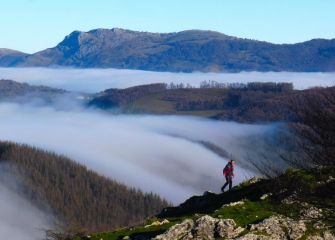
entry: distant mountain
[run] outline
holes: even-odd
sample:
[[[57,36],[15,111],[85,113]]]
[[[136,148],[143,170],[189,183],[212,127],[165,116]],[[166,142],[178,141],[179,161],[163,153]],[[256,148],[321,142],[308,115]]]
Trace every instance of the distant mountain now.
[[[14,66],[18,64],[23,61],[26,56],[28,56],[28,54],[10,49],[0,48],[0,65],[9,67]]]
[[[86,32],[74,31],[55,47],[44,50],[31,55],[7,50],[0,54],[0,66],[67,66],[85,68],[102,68],[141,69],[143,70],[183,72],[200,71],[210,72],[225,71],[231,72],[244,71],[295,71],[300,72],[335,71],[335,40],[316,39],[305,42],[293,44],[277,44],[228,36],[218,32],[209,31],[191,30],[173,33],[157,33],[141,32],[115,28],[111,29],[97,29]]]
[[[21,83],[11,80],[5,80],[1,79],[0,82],[0,101],[10,102],[25,103],[35,101],[37,101],[42,104],[43,103],[47,104],[55,101],[65,96],[69,97],[71,95],[74,99],[76,95],[61,89],[53,88],[45,86],[36,86],[30,85],[26,83]]]
[[[0,79],[0,98],[8,98],[12,97],[21,96],[29,93],[30,94],[34,93],[37,94],[62,94],[66,92],[65,90],[61,89],[53,88],[45,86],[35,86],[24,83],[17,82],[12,80]]]

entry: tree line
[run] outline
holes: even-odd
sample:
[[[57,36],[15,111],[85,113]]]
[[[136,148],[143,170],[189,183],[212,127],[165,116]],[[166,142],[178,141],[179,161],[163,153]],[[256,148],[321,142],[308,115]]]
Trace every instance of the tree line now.
[[[213,110],[230,110],[262,101],[275,98],[279,96],[290,94],[294,92],[292,83],[265,83],[253,82],[245,84],[241,83],[223,84],[221,88],[221,83],[205,82],[200,88],[203,94],[202,95],[198,94],[196,98],[181,98],[176,101],[176,109],[180,111],[190,111]],[[212,95],[206,94],[206,92],[212,92]],[[218,94],[214,91],[222,91]],[[219,86],[215,85],[219,83]]]
[[[128,226],[142,221],[148,217],[156,214],[169,204],[166,201],[161,199],[158,195],[151,193],[144,193],[137,189],[130,188],[106,177],[100,175],[75,162],[64,156],[25,145],[8,142],[0,142],[0,161],[9,164],[8,171],[15,176],[22,180],[21,182],[24,196],[42,210],[50,210],[63,226],[69,226],[74,227],[79,226],[90,231],[101,231],[110,230],[122,226]]]

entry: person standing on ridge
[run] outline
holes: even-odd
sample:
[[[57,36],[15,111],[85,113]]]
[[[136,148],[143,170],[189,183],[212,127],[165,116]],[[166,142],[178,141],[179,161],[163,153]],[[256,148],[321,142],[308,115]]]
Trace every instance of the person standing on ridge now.
[[[223,170],[223,174],[226,180],[226,183],[222,186],[221,190],[223,193],[225,188],[229,183],[229,190],[231,190],[232,186],[232,180],[234,176],[234,165],[235,161],[231,159],[224,168]]]

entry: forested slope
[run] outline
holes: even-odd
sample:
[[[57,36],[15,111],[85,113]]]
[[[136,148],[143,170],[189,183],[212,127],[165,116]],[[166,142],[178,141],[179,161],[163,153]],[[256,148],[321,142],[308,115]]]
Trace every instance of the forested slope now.
[[[44,210],[51,210],[52,214],[58,218],[62,223],[68,227],[79,227],[92,231],[113,229],[120,226],[126,226],[143,221],[147,217],[155,214],[168,205],[167,202],[161,199],[157,195],[144,193],[138,190],[127,187],[113,180],[102,176],[71,160],[66,157],[27,146],[8,142],[0,142],[0,161],[11,167],[7,167],[8,174],[12,174],[20,180],[24,191],[24,196],[40,208]]]

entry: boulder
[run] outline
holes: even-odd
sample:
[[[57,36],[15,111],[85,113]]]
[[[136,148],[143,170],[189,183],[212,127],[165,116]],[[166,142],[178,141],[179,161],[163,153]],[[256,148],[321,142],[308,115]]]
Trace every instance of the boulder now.
[[[218,238],[234,238],[238,236],[244,229],[240,227],[236,227],[236,223],[231,219],[221,219],[210,217],[212,216],[205,215],[196,220],[195,223],[189,219],[185,220],[180,224],[178,224],[169,229],[166,233],[160,235],[155,238],[157,240],[171,240],[176,239],[189,240],[193,239],[212,240]]]
[[[181,223],[173,226],[163,234],[159,235],[154,238],[156,240],[163,240],[182,239],[186,239],[183,237],[186,237],[190,232],[194,224],[193,220],[189,219],[186,219]]]
[[[271,237],[267,239],[274,239],[272,240],[281,239],[292,239],[292,240],[301,238],[306,231],[306,227],[305,223],[301,220],[297,221],[295,221],[292,219],[286,217],[280,216],[272,216],[257,224],[252,224],[250,228],[250,232],[259,232],[264,233],[271,236]]]

